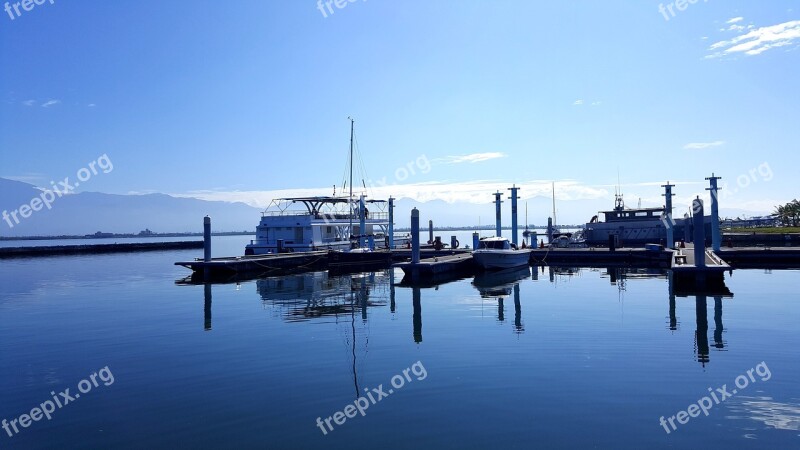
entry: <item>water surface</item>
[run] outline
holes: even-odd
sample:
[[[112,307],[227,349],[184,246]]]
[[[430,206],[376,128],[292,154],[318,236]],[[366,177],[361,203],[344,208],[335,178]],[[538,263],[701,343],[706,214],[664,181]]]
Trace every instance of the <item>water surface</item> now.
[[[67,388],[74,394],[80,381],[106,366],[114,379],[109,386],[103,384],[11,437],[0,429],[3,448],[135,448],[158,447],[215,448],[641,448],[690,447],[701,448],[796,448],[800,442],[800,399],[796,289],[800,276],[797,271],[735,271],[726,283],[734,297],[670,297],[668,277],[662,273],[626,273],[616,269],[540,269],[458,280],[425,288],[406,287],[401,272],[386,271],[331,278],[324,272],[215,285],[185,285],[179,281],[189,273],[172,262],[200,256],[201,250],[5,260],[0,265],[0,419],[13,420]],[[771,376],[758,376],[737,394],[667,434],[658,418],[672,416],[709,394],[708,388],[734,387],[736,378],[763,362]],[[396,374],[406,381],[392,393],[323,435],[318,423],[375,389],[389,390]],[[214,238],[219,254],[240,254],[248,236]]]

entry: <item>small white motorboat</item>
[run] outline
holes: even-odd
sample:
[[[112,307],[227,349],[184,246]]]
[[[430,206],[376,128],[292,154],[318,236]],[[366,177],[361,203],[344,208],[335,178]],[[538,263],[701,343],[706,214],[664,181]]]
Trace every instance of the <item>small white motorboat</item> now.
[[[522,266],[529,265],[531,249],[517,249],[509,243],[508,239],[500,237],[481,238],[479,248],[472,252],[473,258],[479,267],[488,270],[501,269],[505,269]]]

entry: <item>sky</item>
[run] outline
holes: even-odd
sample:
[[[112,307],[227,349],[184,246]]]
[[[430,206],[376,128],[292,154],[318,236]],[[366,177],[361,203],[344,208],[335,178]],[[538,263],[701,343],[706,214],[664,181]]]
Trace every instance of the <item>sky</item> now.
[[[491,214],[492,192],[518,185],[522,199],[550,195],[553,181],[561,214],[576,223],[592,214],[571,209],[570,203],[610,209],[616,189],[622,189],[629,206],[661,206],[664,182],[676,183],[677,206],[704,192],[710,174],[722,175],[723,207],[759,214],[797,197],[800,130],[800,1],[700,1],[688,3],[637,1],[493,1],[363,0],[327,4],[315,0],[82,2],[66,0],[46,0],[28,10],[0,1],[0,40],[0,176],[46,187],[105,157],[114,171],[99,171],[74,190],[122,194],[161,193],[217,200],[240,201],[263,208],[276,196],[339,193],[346,173],[351,117],[355,118],[358,184],[370,186],[369,195],[483,204]]]

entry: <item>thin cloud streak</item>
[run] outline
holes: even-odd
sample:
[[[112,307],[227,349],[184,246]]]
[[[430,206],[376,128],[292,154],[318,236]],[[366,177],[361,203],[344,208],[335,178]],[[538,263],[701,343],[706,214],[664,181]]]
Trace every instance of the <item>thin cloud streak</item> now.
[[[704,143],[691,143],[687,144],[682,148],[689,150],[695,149],[699,150],[717,147],[724,145],[725,141],[718,140],[720,141],[716,141]]]
[[[438,158],[433,161],[440,162],[448,164],[475,163],[487,161],[493,159],[504,158],[508,156],[504,153],[500,152],[487,152],[483,153],[476,153],[464,155],[456,155],[443,158]]]

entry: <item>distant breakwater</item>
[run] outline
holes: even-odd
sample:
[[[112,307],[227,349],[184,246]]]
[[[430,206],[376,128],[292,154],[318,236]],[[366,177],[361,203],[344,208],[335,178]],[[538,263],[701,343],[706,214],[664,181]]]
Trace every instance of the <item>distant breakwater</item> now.
[[[40,246],[0,248],[0,258],[37,257],[69,255],[94,254],[151,251],[180,250],[199,249],[203,249],[203,241],[179,241],[177,242],[128,243],[81,245],[49,246]]]

